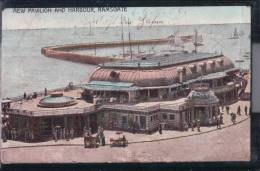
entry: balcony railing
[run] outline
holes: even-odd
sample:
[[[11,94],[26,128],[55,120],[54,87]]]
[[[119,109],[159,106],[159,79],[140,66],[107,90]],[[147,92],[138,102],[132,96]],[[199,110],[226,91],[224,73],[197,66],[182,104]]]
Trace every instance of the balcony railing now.
[[[19,115],[32,116],[45,116],[64,115],[68,115],[88,113],[95,111],[95,106],[90,106],[88,107],[83,108],[65,109],[61,109],[49,110],[31,111],[27,110],[11,109],[7,109],[6,113],[9,114]]]
[[[130,105],[103,105],[102,108],[107,109],[115,109],[124,111],[126,110],[131,111],[146,112],[150,112],[155,111],[160,109],[160,104],[158,104],[151,106],[147,107]]]

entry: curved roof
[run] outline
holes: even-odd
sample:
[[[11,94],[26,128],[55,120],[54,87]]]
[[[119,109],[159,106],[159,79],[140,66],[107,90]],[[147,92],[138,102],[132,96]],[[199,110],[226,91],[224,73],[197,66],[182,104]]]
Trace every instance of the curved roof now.
[[[226,57],[222,55],[218,56],[214,55],[209,58],[208,54],[199,58],[197,57],[193,58],[189,58],[184,60],[180,63],[176,62],[168,65],[167,64],[163,65],[161,62],[160,66],[150,68],[152,67],[141,67],[135,68],[119,66],[123,62],[114,63],[116,62],[105,64],[104,66],[100,66],[90,77],[89,81],[101,81],[124,82],[133,83],[137,86],[143,87],[162,86],[170,85],[179,82],[178,80],[180,77],[180,68],[184,72],[186,72],[186,80],[196,78],[200,76],[202,71],[204,76],[205,75],[212,73],[218,72],[233,68],[234,66],[231,60]],[[153,61],[155,59],[146,59],[145,62]],[[207,62],[211,60],[213,62]],[[202,66],[198,65],[202,63]]]
[[[52,94],[50,95],[45,97],[39,101],[38,106],[42,107],[53,108],[64,107],[73,105],[77,104],[77,101],[72,97],[67,96],[63,96],[63,94]]]

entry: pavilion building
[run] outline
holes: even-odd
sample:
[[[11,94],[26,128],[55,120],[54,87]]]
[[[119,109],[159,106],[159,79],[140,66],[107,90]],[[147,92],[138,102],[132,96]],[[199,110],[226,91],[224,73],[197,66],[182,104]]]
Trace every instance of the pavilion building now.
[[[197,53],[186,53],[164,54],[140,59],[114,62],[102,64],[93,72],[89,79],[88,83],[84,85],[85,94],[92,95],[93,98],[97,98],[104,103],[114,102],[119,103],[134,103],[148,101],[169,100],[187,96],[191,89],[190,84],[200,82],[207,83],[223,104],[232,102],[238,99],[237,94],[240,84],[239,82],[235,82],[234,79],[239,69],[234,67],[233,61],[221,54],[203,53]]]
[[[26,99],[22,97],[2,101],[2,109],[4,118],[8,118],[3,122],[7,131],[3,134],[10,136],[15,131],[20,140],[29,137],[30,141],[40,141],[53,138],[53,133],[56,128],[59,128],[59,135],[65,135],[70,130],[74,130],[74,136],[82,136],[84,128],[91,129],[94,134],[100,124],[106,129],[131,131],[151,133],[159,128],[160,123],[164,129],[170,129],[183,130],[195,120],[200,120],[200,124],[206,126],[216,124],[214,119],[219,113],[219,106],[228,103],[235,102],[238,98],[238,94],[245,85],[241,83],[241,79],[238,79],[237,73],[239,72],[230,59],[221,54],[203,53],[177,53],[175,54],[164,54],[138,59],[106,63],[98,66],[91,75],[88,82],[79,86],[72,86],[71,89],[61,89],[43,94],[38,93],[34,98]]]

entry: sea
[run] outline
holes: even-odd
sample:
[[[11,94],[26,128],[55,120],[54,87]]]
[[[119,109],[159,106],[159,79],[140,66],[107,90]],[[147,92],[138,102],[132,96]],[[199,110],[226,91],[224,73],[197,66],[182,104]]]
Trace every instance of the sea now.
[[[122,27],[101,27],[93,28],[83,27],[77,28],[73,28],[32,29],[8,30],[2,30],[2,37],[1,80],[1,90],[2,98],[19,96],[26,92],[43,91],[44,88],[51,89],[67,86],[72,81],[74,85],[87,81],[92,71],[98,66],[87,64],[78,63],[46,57],[40,53],[42,47],[57,45],[81,43],[122,41]],[[210,25],[182,25],[160,26],[129,27],[123,29],[123,40],[129,40],[129,34],[131,40],[150,39],[165,38],[173,34],[182,35],[192,35],[197,29],[198,35],[202,35],[204,45],[199,47],[197,51],[204,52],[221,53],[228,57],[234,62],[236,66],[245,69],[250,69],[251,63],[250,53],[251,47],[251,24],[212,24]],[[78,54],[95,54],[99,56],[117,56],[123,53],[122,47],[116,48],[97,49],[83,50],[76,50]],[[134,53],[138,51],[158,53],[172,48],[172,44],[159,45],[133,46],[131,51]],[[229,39],[234,33],[235,28],[240,36],[239,39]],[[193,45],[185,44],[185,50],[192,51]],[[130,47],[125,47],[125,52],[129,51]],[[243,62],[237,63],[236,60],[241,60],[242,58]]]

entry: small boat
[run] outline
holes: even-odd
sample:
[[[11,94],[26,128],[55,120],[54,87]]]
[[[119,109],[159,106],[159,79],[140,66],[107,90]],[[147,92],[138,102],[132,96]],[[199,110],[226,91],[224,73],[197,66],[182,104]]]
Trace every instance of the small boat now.
[[[237,31],[237,28],[235,28],[232,36],[229,38],[227,39],[239,39],[239,35]]]

